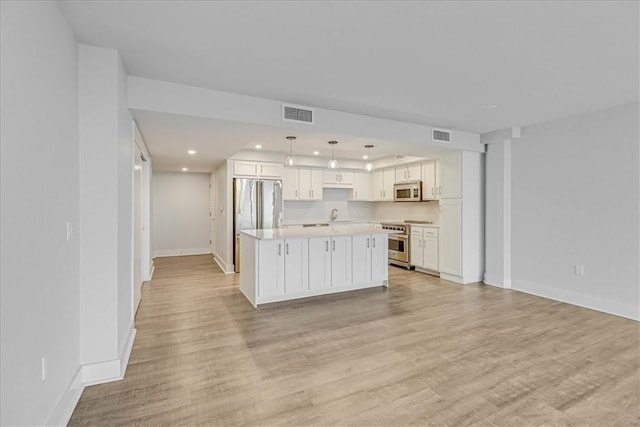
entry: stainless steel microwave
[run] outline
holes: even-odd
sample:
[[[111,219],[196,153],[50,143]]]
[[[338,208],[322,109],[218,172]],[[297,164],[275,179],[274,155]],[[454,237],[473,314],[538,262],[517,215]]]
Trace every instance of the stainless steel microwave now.
[[[413,181],[411,182],[403,183],[399,183],[394,185],[394,201],[422,201],[422,181]]]

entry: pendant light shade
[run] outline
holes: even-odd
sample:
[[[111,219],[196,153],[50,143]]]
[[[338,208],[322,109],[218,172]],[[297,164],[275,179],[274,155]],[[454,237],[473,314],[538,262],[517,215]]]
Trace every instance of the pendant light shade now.
[[[287,136],[286,139],[289,140],[290,145],[289,150],[289,155],[286,159],[285,161],[285,165],[289,166],[293,166],[295,163],[295,158],[293,155],[293,141],[297,138],[294,136]]]
[[[364,168],[366,171],[370,171],[373,169],[373,165],[370,159],[369,153],[370,149],[374,147],[373,145],[365,145],[366,151],[367,152],[366,159],[369,160],[365,163]]]
[[[328,163],[328,167],[332,169],[334,169],[338,167],[338,163],[336,159],[335,161],[334,150],[334,146],[339,142],[335,141],[329,141],[328,144],[330,144],[332,146],[331,151],[331,159]]]

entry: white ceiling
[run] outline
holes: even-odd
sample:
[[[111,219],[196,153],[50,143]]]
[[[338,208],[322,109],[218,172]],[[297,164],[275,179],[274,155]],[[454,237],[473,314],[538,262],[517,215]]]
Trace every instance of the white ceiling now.
[[[81,42],[118,49],[130,75],[179,83],[311,106],[480,133],[509,127],[527,125],[637,101],[639,88],[639,2],[591,1],[557,2],[417,2],[383,1],[373,2],[165,1],[61,1],[62,8]],[[160,134],[148,127],[146,134]]]

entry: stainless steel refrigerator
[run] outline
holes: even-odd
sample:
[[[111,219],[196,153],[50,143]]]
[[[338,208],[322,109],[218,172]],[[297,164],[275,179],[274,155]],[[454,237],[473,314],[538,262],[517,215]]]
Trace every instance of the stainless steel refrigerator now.
[[[233,182],[234,202],[233,200],[234,215],[234,271],[239,272],[240,265],[239,242],[239,231],[249,229],[261,229],[280,228],[282,224],[282,217],[283,205],[281,180],[267,180],[235,178]]]

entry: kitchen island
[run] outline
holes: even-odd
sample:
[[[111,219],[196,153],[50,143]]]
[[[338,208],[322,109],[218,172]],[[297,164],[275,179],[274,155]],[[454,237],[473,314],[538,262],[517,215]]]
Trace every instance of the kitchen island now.
[[[245,230],[240,232],[240,290],[255,308],[261,304],[379,286],[388,286],[388,235],[395,232],[388,230],[384,230],[371,224],[363,225],[346,225],[342,224],[322,227]]]

